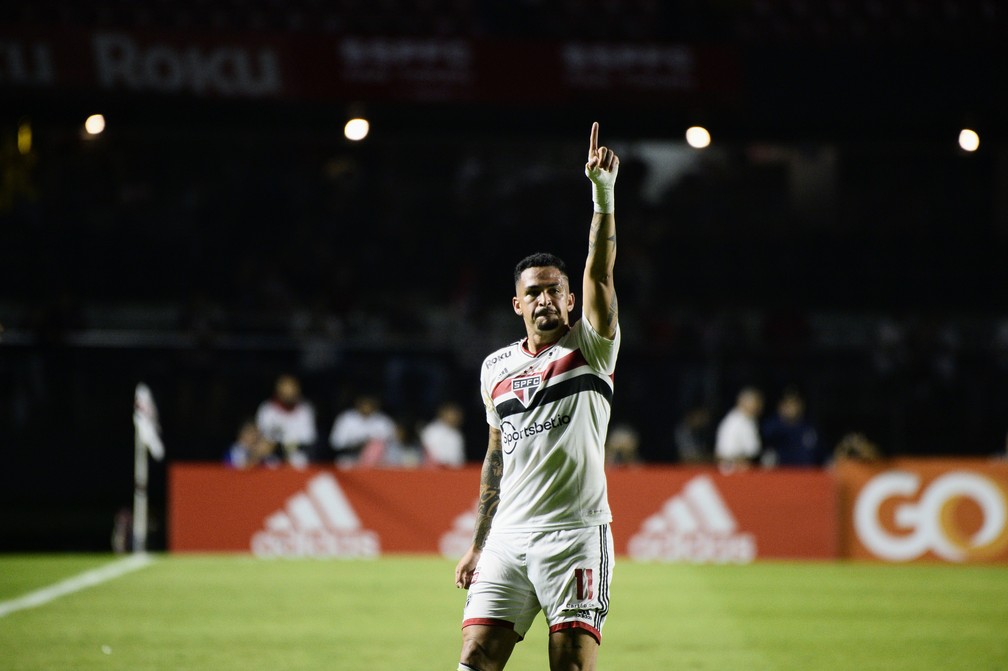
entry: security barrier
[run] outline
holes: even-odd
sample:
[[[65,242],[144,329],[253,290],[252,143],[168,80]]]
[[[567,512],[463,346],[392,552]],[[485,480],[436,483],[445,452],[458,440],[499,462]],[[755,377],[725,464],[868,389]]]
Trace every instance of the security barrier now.
[[[480,470],[474,467],[458,470],[400,470],[272,469],[233,471],[217,465],[175,464],[169,471],[169,547],[173,552],[214,551],[249,552],[262,557],[374,557],[384,553],[438,553],[452,558],[460,556],[472,540]],[[821,472],[751,472],[727,476],[710,469],[643,468],[611,471],[608,476],[617,553],[643,560],[743,563],[759,558],[832,558],[837,555],[836,500],[833,478]]]
[[[697,563],[745,563],[760,559],[853,559],[883,561],[1007,562],[1008,554],[1008,463],[976,460],[902,460],[870,465],[844,463],[831,470],[758,470],[725,475],[715,469],[654,467],[611,470],[607,475],[617,553],[640,561],[681,561]],[[479,475],[477,466],[458,470],[341,470],[324,468],[235,471],[216,465],[175,464],[169,470],[169,550],[176,552],[241,552],[263,557],[367,558],[389,553],[437,553],[450,558],[460,557],[472,539]]]

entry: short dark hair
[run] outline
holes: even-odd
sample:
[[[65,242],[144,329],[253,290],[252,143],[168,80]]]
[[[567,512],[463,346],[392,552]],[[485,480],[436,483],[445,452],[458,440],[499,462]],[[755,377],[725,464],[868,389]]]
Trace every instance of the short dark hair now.
[[[564,277],[569,278],[564,261],[552,253],[538,252],[530,255],[519,261],[514,270],[514,283],[517,284],[523,271],[529,268],[540,267],[553,267],[558,269]]]

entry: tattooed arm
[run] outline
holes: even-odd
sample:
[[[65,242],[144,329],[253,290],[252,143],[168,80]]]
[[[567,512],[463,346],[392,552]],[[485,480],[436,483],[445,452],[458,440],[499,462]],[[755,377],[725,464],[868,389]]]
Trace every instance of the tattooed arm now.
[[[475,569],[487,539],[500,497],[500,486],[503,470],[503,456],[500,430],[490,427],[488,447],[481,474],[480,495],[477,513],[476,528],[472,545],[456,566],[455,575],[455,583],[457,587],[468,589],[472,582]]]
[[[590,228],[588,253],[583,280],[583,313],[595,331],[608,339],[615,338],[618,319],[618,306],[613,277],[613,272],[616,253],[616,235],[613,200],[613,190],[619,164],[619,158],[608,148],[598,146],[598,123],[592,125],[589,151],[585,171],[593,185],[593,197],[595,209]]]

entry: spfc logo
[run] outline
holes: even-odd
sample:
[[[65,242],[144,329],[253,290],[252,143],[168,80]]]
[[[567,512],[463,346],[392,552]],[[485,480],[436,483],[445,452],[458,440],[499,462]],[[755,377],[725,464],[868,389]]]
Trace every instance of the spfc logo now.
[[[512,391],[518,400],[527,408],[537,390],[542,386],[543,375],[541,372],[533,375],[517,377],[512,379],[511,384]]]

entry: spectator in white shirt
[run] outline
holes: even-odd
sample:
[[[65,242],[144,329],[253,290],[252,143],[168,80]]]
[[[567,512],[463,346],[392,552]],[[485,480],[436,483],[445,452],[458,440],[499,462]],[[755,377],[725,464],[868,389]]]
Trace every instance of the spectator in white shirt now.
[[[735,407],[721,420],[716,432],[715,455],[718,463],[723,470],[746,469],[754,463],[761,450],[761,442],[757,421],[763,409],[763,395],[758,389],[748,387],[740,390]]]
[[[358,465],[376,465],[382,463],[386,447],[396,438],[396,425],[392,418],[381,411],[379,401],[375,396],[365,394],[357,397],[352,407],[345,410],[336,417],[330,435],[330,445],[336,453],[336,463],[341,466],[350,467]]]
[[[256,417],[256,424],[263,436],[275,446],[277,452],[287,463],[299,467],[307,465],[317,440],[317,432],[314,408],[309,402],[303,399],[300,384],[297,378],[291,375],[281,375],[276,382],[274,396],[260,405]]]
[[[466,461],[464,442],[464,437],[460,429],[463,421],[463,413],[461,407],[457,404],[448,402],[441,405],[438,410],[436,418],[425,426],[420,433],[420,440],[424,450],[427,465],[456,468],[463,466]]]

